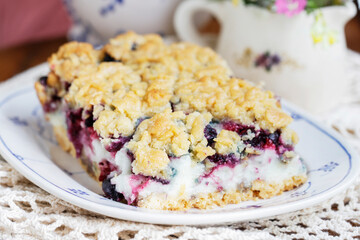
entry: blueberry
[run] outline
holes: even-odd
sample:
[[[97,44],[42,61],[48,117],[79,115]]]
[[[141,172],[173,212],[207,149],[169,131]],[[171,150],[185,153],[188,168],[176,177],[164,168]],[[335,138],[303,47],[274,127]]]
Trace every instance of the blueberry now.
[[[133,51],[137,50],[138,45],[136,45],[138,44],[134,42],[131,47],[131,51]]]
[[[268,135],[265,131],[261,130],[261,131],[257,133],[255,137],[251,140],[247,142],[245,142],[251,144],[252,147],[256,147],[259,148],[263,147],[266,143],[267,141]]]
[[[46,86],[47,85],[47,81],[48,77],[47,76],[43,76],[39,78],[39,81],[41,85]]]
[[[117,60],[108,54],[106,53],[102,61],[103,62],[121,62],[121,60]]]
[[[214,138],[216,138],[217,134],[217,133],[216,129],[212,128],[209,124],[205,127],[204,131],[204,135],[208,142],[208,146],[211,146],[214,142]]]
[[[70,83],[66,81],[64,81],[64,88],[67,92],[71,86],[71,83]]]
[[[68,130],[68,135],[70,140],[73,144],[75,148],[77,157],[80,157],[82,151],[83,145],[83,144],[80,137],[82,129],[81,125],[82,119],[82,109],[78,109],[76,110],[67,110],[66,113],[66,122]]]
[[[110,179],[105,179],[102,183],[102,189],[106,197],[111,199],[115,201],[122,201],[124,200],[124,196],[120,193],[116,191],[116,189],[115,185],[111,184],[111,183]]]
[[[217,153],[213,155],[208,157],[208,158],[211,162],[216,163],[220,165],[227,164],[235,164],[239,162],[241,160],[237,158],[236,157],[234,153],[231,153],[227,155],[222,155]]]
[[[278,130],[273,133],[269,135],[269,139],[271,140],[273,144],[278,145],[279,143],[280,131]]]
[[[86,121],[84,122],[86,127],[92,127],[94,122],[93,116],[92,115],[90,116],[84,120]]]

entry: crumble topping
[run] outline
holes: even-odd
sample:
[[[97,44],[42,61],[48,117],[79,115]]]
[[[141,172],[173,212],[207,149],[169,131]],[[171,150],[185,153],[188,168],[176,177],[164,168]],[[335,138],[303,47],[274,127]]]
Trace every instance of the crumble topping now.
[[[52,71],[48,77],[51,84],[58,84],[62,81],[72,83],[64,98],[72,108],[92,109],[94,120],[93,128],[102,139],[134,136],[128,147],[135,155],[133,170],[151,176],[163,176],[168,165],[170,156],[178,157],[189,153],[194,161],[201,161],[217,152],[221,154],[240,153],[245,147],[239,135],[234,132],[222,130],[214,141],[213,149],[204,136],[204,129],[209,122],[226,119],[264,129],[272,133],[281,128],[286,142],[296,142],[296,134],[286,128],[292,121],[291,117],[284,113],[272,92],[263,90],[244,80],[231,77],[231,71],[224,60],[210,49],[187,43],[178,43],[166,45],[159,35],[140,35],[130,32],[112,39],[102,50],[94,50],[90,44],[73,42],[64,45],[48,59]],[[245,153],[255,153],[252,149],[246,148]],[[253,137],[251,133],[242,137],[250,139]]]
[[[115,138],[117,138],[121,136],[121,135],[126,136],[132,135],[134,127],[132,121],[128,118],[114,111],[108,110],[104,110],[100,112],[98,120],[94,122],[94,127],[100,135],[110,136],[111,135]]]
[[[243,143],[242,145],[244,146],[239,146],[239,142],[241,145],[241,139],[238,133],[231,131],[226,130],[222,130],[219,134],[214,140],[216,142],[215,144],[215,148],[218,153],[226,155],[227,154],[241,152],[243,151],[245,147]],[[242,148],[238,150],[239,147]]]
[[[193,112],[186,117],[186,126],[189,133],[189,140],[191,144],[190,146],[192,159],[196,161],[202,161],[207,157],[215,154],[215,150],[208,146],[208,142],[204,135],[204,130],[207,124],[211,121],[212,117],[211,113],[205,112],[206,113]]]
[[[132,164],[134,173],[141,173],[145,175],[161,177],[167,177],[166,167],[170,161],[168,156],[177,157],[191,153],[194,160],[198,161],[202,161],[208,156],[215,154],[215,150],[208,146],[206,138],[204,138],[204,129],[211,119],[211,113],[206,113],[202,114],[197,111],[186,116],[182,111],[171,112],[168,108],[165,112],[154,115],[152,118],[141,121],[132,139],[127,146],[135,155],[135,160]]]
[[[255,122],[262,128],[272,131],[285,127],[291,122],[291,118],[281,110],[271,92],[262,90],[243,80],[230,77],[231,72],[223,59],[210,49],[187,43],[177,43],[167,46],[158,35],[141,36],[131,32],[111,39],[101,52],[93,49],[91,44],[71,42],[61,47],[57,54],[53,54],[49,61],[52,68],[59,77],[72,83],[66,99],[80,107],[84,107],[88,105],[103,104],[107,108],[115,107],[115,111],[124,117],[129,117],[135,125],[135,119],[141,116],[151,116],[170,108],[172,103],[175,109],[186,112],[210,112],[216,119],[229,118],[247,124]],[[114,58],[114,62],[108,63],[100,63],[100,59],[105,53]],[[103,132],[99,132],[103,137],[107,137]]]
[[[99,60],[101,53],[100,51],[94,50],[92,45],[87,43],[70,42],[63,45],[59,48],[58,52],[53,54],[48,60],[50,65],[50,69],[58,76],[62,79],[68,82],[72,82],[75,78],[83,74],[87,74],[93,71],[97,64]]]

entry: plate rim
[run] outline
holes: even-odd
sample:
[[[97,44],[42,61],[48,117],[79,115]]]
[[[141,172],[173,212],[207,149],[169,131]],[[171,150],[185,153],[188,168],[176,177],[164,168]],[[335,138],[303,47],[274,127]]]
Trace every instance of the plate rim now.
[[[354,149],[340,134],[329,128],[320,124],[315,118],[298,107],[288,102],[283,100],[283,108],[297,114],[312,124],[335,141],[351,156],[349,169],[347,175],[335,185],[331,188],[313,196],[284,204],[269,206],[257,209],[241,209],[242,215],[237,211],[194,213],[175,212],[156,210],[143,209],[134,207],[136,209],[124,209],[93,202],[67,190],[68,195],[56,188],[67,191],[38,174],[31,168],[14,156],[10,149],[7,149],[5,141],[0,134],[0,153],[7,162],[30,181],[49,193],[65,201],[92,212],[120,219],[139,222],[168,225],[207,225],[212,224],[217,225],[251,220],[284,214],[306,208],[318,204],[344,190],[353,182],[360,172],[360,159],[358,153]],[[1,103],[16,92],[23,91],[27,88],[30,92],[30,86],[23,86],[19,89],[15,90],[10,87],[15,86],[15,82],[20,81],[22,77],[46,68],[44,63],[8,80],[10,84],[0,84],[0,92],[7,92],[0,99],[0,108],[3,104]],[[41,178],[47,180],[42,182]],[[36,173],[34,176],[31,172]]]

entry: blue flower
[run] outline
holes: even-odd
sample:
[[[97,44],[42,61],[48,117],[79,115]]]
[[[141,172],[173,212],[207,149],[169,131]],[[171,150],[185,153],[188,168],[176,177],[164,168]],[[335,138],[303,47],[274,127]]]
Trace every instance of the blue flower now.
[[[115,8],[115,6],[119,4],[123,4],[124,2],[124,0],[113,0],[113,2],[112,2],[106,6],[102,7],[100,10],[100,15],[105,16],[110,12],[113,12]]]

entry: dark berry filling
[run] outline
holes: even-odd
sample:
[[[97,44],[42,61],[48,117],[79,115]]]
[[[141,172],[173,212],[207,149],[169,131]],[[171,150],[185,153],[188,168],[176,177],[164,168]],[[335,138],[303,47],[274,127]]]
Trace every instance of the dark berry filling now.
[[[94,121],[92,114],[90,115],[92,116],[87,117],[84,122],[85,126],[88,127],[93,127]]]
[[[130,159],[131,163],[132,162],[135,160],[135,156],[134,155],[131,151],[127,150],[127,154]]]
[[[171,102],[170,101],[170,105],[173,113],[174,111],[175,113],[175,104]]]
[[[44,112],[48,113],[56,111],[59,107],[61,102],[61,97],[57,96],[58,90],[52,87],[49,87],[47,84],[48,77],[47,76],[43,76],[38,79],[39,83],[45,87],[45,92],[47,96],[47,100],[46,101],[43,105],[43,108]]]
[[[103,59],[102,58],[102,62],[121,62],[121,60],[117,60],[108,54],[106,53]]]
[[[94,120],[92,112],[92,109],[88,110],[79,109],[75,110],[68,109],[66,112],[66,124],[67,124],[69,140],[73,143],[76,153],[76,157],[81,157],[84,147],[87,147],[94,151],[92,144],[93,139],[99,139],[99,136],[93,127]],[[120,137],[113,140],[105,149],[111,153],[114,158],[116,153],[124,146],[126,142],[130,141],[131,137]],[[99,164],[100,172],[99,181],[105,180],[111,172],[119,170],[105,158]]]
[[[61,98],[55,95],[53,95],[52,97],[51,95],[51,100],[46,102],[43,106],[43,110],[47,113],[54,112],[59,108],[61,102]]]
[[[247,131],[250,130],[252,131],[250,132],[255,132],[255,127],[251,126],[247,126],[242,124],[236,123],[232,121],[226,121],[222,123],[223,127],[225,130],[237,132],[240,136],[247,134]]]
[[[68,135],[70,140],[73,144],[76,152],[76,157],[80,157],[84,146],[89,146],[92,150],[92,146],[91,142],[95,139],[98,139],[98,135],[92,126],[87,126],[86,122],[87,121],[82,118],[83,113],[83,109],[72,110],[68,109],[66,112],[66,122],[68,131]],[[88,123],[88,125],[92,125],[90,124]]]
[[[83,110],[84,114],[81,116],[85,119],[84,122],[85,127],[93,127],[93,125],[96,119],[94,118],[93,113],[93,107],[92,107],[88,109],[84,111]]]
[[[278,145],[280,140],[280,130],[279,130],[275,131],[276,132],[270,134],[269,137],[270,140],[274,143]]]
[[[140,179],[142,179],[142,182],[146,182],[151,180],[152,181],[158,182],[164,185],[166,185],[170,183],[170,181],[166,179],[150,176],[147,176],[140,174],[136,174],[138,175],[134,175]]]
[[[132,175],[129,179],[129,183],[132,189],[132,196],[128,198],[124,198],[122,194],[116,191],[116,186],[110,183],[111,178],[106,178],[106,177],[102,180],[99,178],[100,181],[102,181],[102,187],[106,197],[114,200],[119,201],[126,202],[127,204],[136,205],[137,203],[139,192],[147,186],[152,181],[161,183],[161,184],[165,185],[171,182],[168,180],[155,177],[141,175],[140,173],[136,175]],[[101,166],[104,172],[104,176],[109,173],[113,171],[117,171],[116,167],[112,167],[110,163],[105,160],[101,162],[103,166]]]
[[[48,77],[47,76],[43,76],[39,78],[39,82],[42,84],[40,85],[47,86],[47,81]]]
[[[158,182],[164,185],[166,185],[170,183],[170,181],[168,180],[156,177],[147,177],[145,178],[150,179],[156,182]]]
[[[217,133],[216,129],[215,129],[209,124],[205,127],[204,131],[204,135],[208,142],[208,146],[209,146],[213,145],[214,141],[215,137],[216,139]]]
[[[170,181],[163,179],[155,177],[140,175],[142,174],[138,174],[136,175],[132,175],[129,180],[129,183],[132,189],[132,196],[128,198],[126,198],[127,204],[136,205],[137,205],[138,196],[141,191],[142,190],[150,183],[153,181],[154,182],[158,182],[164,185],[169,184]],[[116,191],[115,188],[114,191]]]
[[[103,159],[99,164],[100,172],[99,181],[104,181],[110,173],[114,171],[118,171],[117,167],[105,159]]]
[[[231,153],[227,155],[222,155],[217,153],[213,155],[208,157],[208,158],[210,161],[219,165],[229,164],[230,165],[234,165],[240,162],[240,159],[236,157],[234,153]]]
[[[67,110],[66,113],[66,122],[68,130],[68,135],[70,140],[73,144],[75,148],[77,157],[80,157],[82,151],[83,145],[80,139],[81,132],[82,128],[81,126],[82,116],[82,109],[78,109],[76,110]]]
[[[116,152],[120,150],[128,141],[130,141],[131,138],[129,137],[120,137],[114,140],[109,144],[105,147],[106,150],[110,152]]]
[[[250,140],[245,141],[245,143],[249,144],[253,147],[258,148],[264,148],[267,146],[269,146],[270,147],[273,142],[269,139],[269,134],[266,132],[262,130],[258,131],[255,131],[255,137]]]
[[[104,193],[105,197],[106,197],[115,201],[121,202],[125,202],[125,198],[124,198],[123,194],[120,193],[116,191],[116,189],[115,185],[111,184],[110,179],[105,179],[102,183],[102,189]]]
[[[149,117],[140,117],[142,118],[138,118],[135,124],[136,129],[141,123],[142,122],[145,120],[151,118]]]
[[[66,81],[64,81],[63,84],[63,86],[66,92],[68,92],[69,88],[71,87],[71,83],[70,83]]]
[[[136,51],[138,47],[137,43],[134,42],[131,47],[131,51]]]
[[[284,143],[281,138],[281,132],[282,131],[278,130],[273,133],[269,133],[271,132],[261,129],[256,131],[254,126],[248,126],[230,121],[227,121],[222,123],[224,129],[230,131],[236,132],[241,136],[247,135],[250,132],[256,135],[252,138],[244,141],[245,144],[249,144],[253,147],[259,149],[267,149],[272,148],[276,150],[279,155],[283,154],[286,151],[293,151],[293,146]]]

